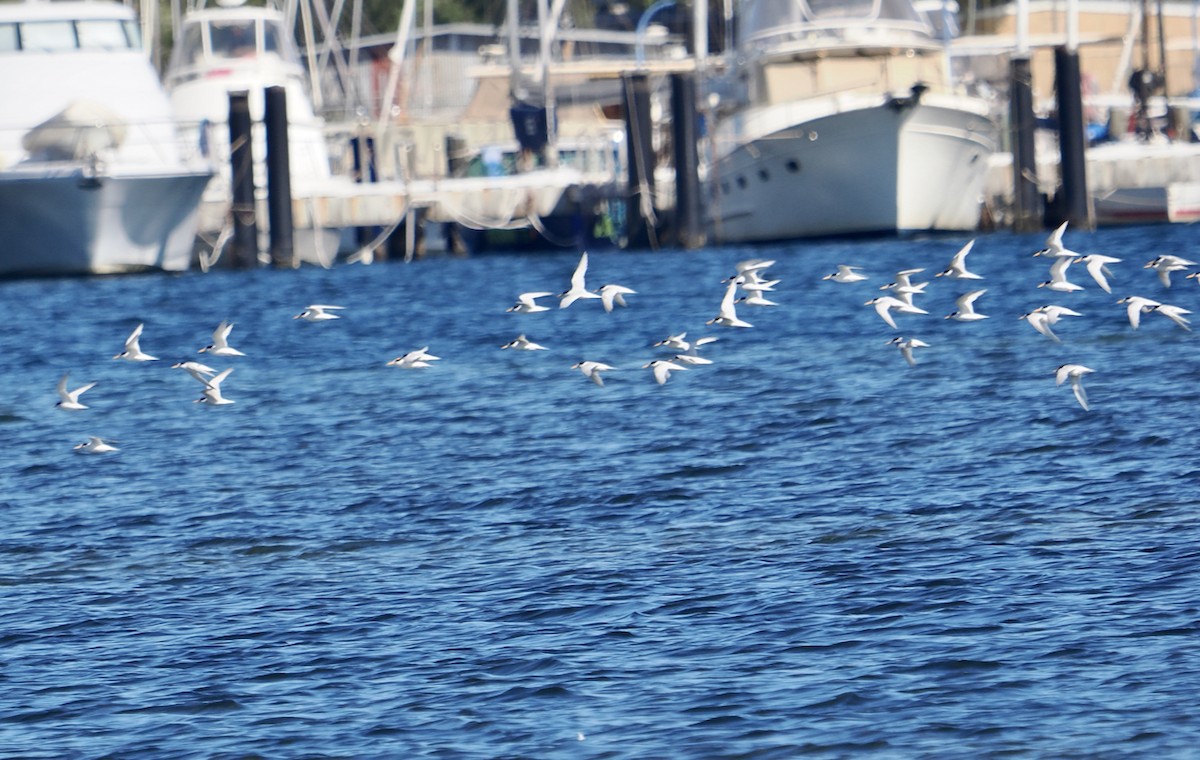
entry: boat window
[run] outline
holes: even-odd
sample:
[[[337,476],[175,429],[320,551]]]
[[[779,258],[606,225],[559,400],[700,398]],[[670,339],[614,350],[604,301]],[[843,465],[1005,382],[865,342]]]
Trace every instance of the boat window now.
[[[21,24],[21,46],[23,50],[42,51],[52,51],[67,50],[76,48],[76,40],[74,25],[70,20],[59,21],[30,22]]]
[[[119,20],[81,20],[76,22],[76,27],[80,49],[127,49],[129,45],[125,30]]]
[[[137,22],[130,19],[122,21],[122,23],[130,49],[142,49],[142,42],[140,28]]]
[[[202,32],[202,26],[198,24],[191,24],[184,27],[181,40],[178,46],[179,64],[184,65],[194,64],[203,55]]]
[[[830,19],[873,19],[879,17],[879,0],[807,0],[808,14],[810,18],[815,20]]]
[[[12,23],[0,24],[0,53],[9,52],[13,52],[19,49],[17,29],[17,25]]]
[[[854,20],[881,20],[887,22],[905,22],[924,25],[928,20],[914,7],[912,0],[806,0],[809,18],[817,21],[831,19]]]
[[[282,55],[281,51],[282,47],[280,32],[276,23],[264,23],[263,30],[264,35],[263,44],[263,48],[264,52],[274,53],[278,55]]]
[[[217,57],[234,58],[255,55],[255,44],[254,23],[250,21],[234,21],[212,22],[210,26],[210,39],[212,54]]]
[[[813,32],[832,33],[855,29],[894,29],[929,37],[933,31],[927,16],[913,8],[913,0],[744,0],[739,7],[738,45],[752,45],[769,38],[800,39]]]

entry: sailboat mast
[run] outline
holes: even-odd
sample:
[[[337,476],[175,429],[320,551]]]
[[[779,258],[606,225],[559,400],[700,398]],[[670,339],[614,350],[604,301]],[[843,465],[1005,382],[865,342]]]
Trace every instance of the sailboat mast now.
[[[1157,5],[1158,44],[1159,56],[1159,82],[1165,99],[1168,95],[1166,45],[1165,41],[1163,0],[1158,0]]]
[[[507,0],[507,22],[509,41],[510,82],[510,92],[515,99],[519,101],[524,100],[525,92],[521,75],[521,58],[519,32],[519,15],[517,0]]]
[[[388,57],[391,63],[379,115],[379,125],[381,129],[391,120],[391,111],[394,104],[396,87],[398,87],[400,71],[404,63],[412,28],[415,9],[413,0],[405,0],[401,13],[401,18],[397,28],[396,40],[389,52]]]

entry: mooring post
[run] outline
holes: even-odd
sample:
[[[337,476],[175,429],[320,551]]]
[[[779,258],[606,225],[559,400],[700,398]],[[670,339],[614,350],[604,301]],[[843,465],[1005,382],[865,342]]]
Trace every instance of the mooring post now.
[[[229,93],[229,129],[231,193],[231,253],[232,265],[236,267],[254,267],[258,265],[258,232],[256,215],[254,175],[254,160],[252,146],[252,122],[250,114],[248,91],[235,91]]]
[[[470,159],[470,150],[467,140],[462,136],[455,134],[447,134],[445,138],[446,166],[448,177],[465,176]],[[456,255],[464,255],[467,251],[467,247],[463,237],[462,230],[456,222],[443,222],[446,250]]]
[[[1086,127],[1084,122],[1079,61],[1078,53],[1060,45],[1055,50],[1055,85],[1058,108],[1058,133],[1060,152],[1060,171],[1062,202],[1054,204],[1061,213],[1060,221],[1067,221],[1075,228],[1093,229],[1094,225],[1087,185],[1085,152],[1086,148]]]
[[[1029,57],[1013,57],[1010,62],[1010,119],[1014,201],[1013,220],[1013,230],[1019,232],[1029,232],[1043,228],[1041,201],[1038,191],[1037,171],[1034,141],[1035,120],[1032,96],[1032,77]]]
[[[644,72],[622,73],[622,87],[625,118],[628,171],[627,200],[627,238],[629,247],[645,247],[650,244],[654,231],[654,174],[656,162],[652,139],[649,77]]]
[[[701,220],[702,209],[700,196],[696,96],[695,77],[686,73],[671,74],[671,91],[673,154],[676,188],[675,213],[675,229],[677,245],[686,249],[700,248],[706,243]]]
[[[293,268],[297,264],[294,249],[294,228],[292,214],[292,197],[290,181],[290,167],[286,89],[281,86],[270,86],[264,90],[265,104],[264,117],[266,136],[267,194],[271,266],[279,268]]]

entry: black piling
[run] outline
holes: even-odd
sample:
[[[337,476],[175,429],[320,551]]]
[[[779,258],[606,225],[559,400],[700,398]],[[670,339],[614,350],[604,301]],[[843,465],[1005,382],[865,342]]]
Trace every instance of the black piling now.
[[[447,134],[445,138],[445,147],[448,177],[455,177],[466,176],[471,154],[467,140],[461,136],[453,134]],[[451,221],[444,224],[446,249],[456,255],[464,255],[469,251],[463,228]]]
[[[698,166],[696,88],[694,76],[684,73],[671,74],[671,93],[673,157],[675,168],[676,196],[674,221],[676,244],[684,249],[697,249],[706,244],[701,216],[702,212]]]
[[[445,145],[447,176],[452,177],[465,176],[465,171],[470,159],[470,150],[466,139],[456,134],[447,134],[445,138]]]
[[[1051,220],[1052,224],[1068,221],[1073,228],[1093,229],[1094,223],[1087,188],[1085,155],[1086,147],[1086,127],[1084,123],[1079,60],[1078,53],[1061,46],[1055,49],[1055,85],[1058,110],[1058,124],[1060,155],[1061,202],[1055,204],[1061,215],[1061,219]]]
[[[296,266],[290,173],[286,92],[283,86],[265,87],[265,101],[264,120],[266,139],[267,197],[271,264],[278,268],[291,268]]]
[[[258,265],[258,233],[256,215],[254,174],[254,160],[252,146],[252,124],[249,105],[249,96],[245,90],[229,93],[229,123],[231,174],[231,253],[232,265],[236,267],[254,267]]]
[[[630,247],[657,247],[654,211],[654,175],[656,160],[652,143],[649,78],[647,74],[634,72],[622,74],[622,87],[625,118],[628,173],[627,200],[627,240]]]
[[[349,144],[353,160],[353,176],[356,184],[368,184],[378,182],[378,177],[374,138],[367,134],[366,126],[360,125],[358,133],[350,139]],[[355,241],[360,248],[369,245],[383,230],[378,226],[357,226],[354,231]],[[374,261],[381,261],[387,259],[387,246],[378,246],[374,253]]]
[[[1042,225],[1041,199],[1038,192],[1036,160],[1034,144],[1035,117],[1033,108],[1031,67],[1029,57],[1013,57],[1010,62],[1010,120],[1014,199],[1013,218],[1013,230],[1020,232],[1028,232],[1040,229]]]

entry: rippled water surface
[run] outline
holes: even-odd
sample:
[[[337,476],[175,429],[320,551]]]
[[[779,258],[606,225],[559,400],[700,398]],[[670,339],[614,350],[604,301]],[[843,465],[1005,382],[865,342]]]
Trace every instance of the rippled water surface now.
[[[1118,256],[1109,296],[1075,266],[1076,294],[1040,290],[1049,262],[1032,256],[1045,234],[981,236],[968,260],[979,284],[933,277],[967,238],[821,243],[692,252],[591,252],[588,284],[621,283],[639,291],[609,315],[594,300],[528,316],[505,313],[519,292],[564,290],[579,253],[508,254],[358,267],[0,283],[8,318],[1,334],[0,755],[16,757],[843,757],[1193,757],[1200,734],[1194,700],[1200,677],[1200,522],[1197,337],[1153,312],[1133,331],[1117,298],[1138,294],[1200,311],[1200,287],[1176,274],[1169,290],[1141,265],[1160,252],[1199,258],[1194,227],[1067,233],[1068,246]],[[772,258],[776,307],[739,307],[753,329],[706,327],[738,260]],[[901,314],[893,331],[864,303],[906,267],[924,267],[926,316]],[[662,354],[652,343],[680,332],[720,337],[702,352],[713,361],[656,384],[644,363]],[[222,387],[232,406],[195,404],[202,386],[170,363],[189,358],[234,370]],[[1059,321],[1054,344],[1017,317],[1050,302],[1084,314]],[[248,355],[224,359],[196,353],[222,318],[236,322],[230,341]],[[1088,413],[1053,375],[1065,362],[1087,365]],[[72,387],[94,381],[80,413],[54,409],[56,381],[67,371]],[[136,324],[145,323],[141,347],[161,360],[141,365],[111,359]],[[959,293],[986,287],[975,324],[944,320]],[[387,360],[420,346],[443,358],[425,371],[386,367]],[[342,320],[311,324],[291,318],[310,302],[343,305]],[[846,286],[822,280],[839,262],[864,265],[870,281]],[[570,366],[586,358],[616,366],[599,388]],[[927,341],[910,368],[887,339],[900,334]],[[85,456],[72,448],[94,434],[116,441],[117,453]],[[499,350],[520,332],[550,348],[542,353]]]

